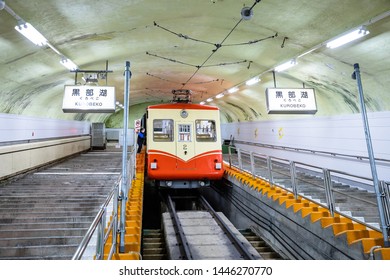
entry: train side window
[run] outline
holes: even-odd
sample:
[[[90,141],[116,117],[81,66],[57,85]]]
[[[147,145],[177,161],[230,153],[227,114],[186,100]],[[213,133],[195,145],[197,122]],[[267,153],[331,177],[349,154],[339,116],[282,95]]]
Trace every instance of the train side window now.
[[[171,119],[157,119],[153,120],[153,141],[158,142],[172,142],[173,140],[173,120]]]
[[[197,120],[195,121],[196,131],[196,140],[199,142],[214,142],[217,140],[216,129],[215,121],[213,120]]]

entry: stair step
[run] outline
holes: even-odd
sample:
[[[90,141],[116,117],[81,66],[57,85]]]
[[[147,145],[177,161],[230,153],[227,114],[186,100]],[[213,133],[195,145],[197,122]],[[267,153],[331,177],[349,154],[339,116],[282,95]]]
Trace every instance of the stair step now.
[[[52,246],[48,245],[36,246],[9,247],[0,247],[0,259],[19,259],[22,257],[25,259],[29,259],[32,257],[45,259],[49,257],[58,256],[59,252],[65,255],[73,256],[78,247],[78,244],[74,244],[72,245],[58,245]]]
[[[157,248],[161,248],[159,247],[163,246],[163,243],[144,243],[143,246],[145,249]]]
[[[84,216],[72,217],[68,216],[46,217],[38,217],[24,218],[18,217],[8,218],[4,218],[0,217],[0,224],[9,224],[14,223],[18,224],[25,223],[43,223],[70,222],[87,222],[91,223],[95,217],[96,216],[89,215],[91,216]]]
[[[261,252],[260,254],[263,258],[267,260],[282,259],[277,253],[273,252]]]
[[[268,246],[264,247],[262,247],[254,246],[255,249],[260,253],[274,252],[273,249]]]
[[[166,249],[162,247],[159,247],[155,248],[144,248],[143,253],[149,255],[159,254],[166,253]]]
[[[143,232],[143,246],[142,255],[143,260],[164,260],[168,259],[167,256],[166,252],[165,241],[163,233],[160,229],[144,229]]]
[[[69,228],[87,228],[92,224],[88,221],[89,222],[68,222],[46,223],[20,223],[4,224],[0,224],[0,231],[3,230],[17,230],[38,229],[48,229]]]
[[[0,239],[13,237],[14,238],[19,238],[40,237],[44,236],[48,238],[59,236],[84,236],[87,230],[87,228],[66,228],[62,229],[45,229],[23,230],[1,230],[0,233]]]
[[[144,237],[143,239],[145,243],[161,243],[165,240],[161,237]]]
[[[87,212],[96,211],[94,210],[99,208],[91,207],[74,207],[70,208],[59,205],[56,206],[58,207],[47,207],[43,205],[41,206],[43,207],[34,207],[24,208],[20,207],[14,208],[6,208],[0,207],[0,211],[3,212],[9,211],[10,212],[14,215],[18,215],[26,213],[30,214],[41,213],[62,212],[69,212],[69,209],[72,209],[72,212]]]
[[[57,245],[69,245],[80,244],[84,236],[66,236],[68,237],[60,236],[53,236],[51,237],[31,237],[29,238],[25,237],[13,238],[15,237],[5,238],[1,238],[0,241],[0,247],[21,247],[28,246]]]
[[[92,214],[96,214],[97,212],[96,210],[92,210],[90,211],[59,211],[53,212],[55,211],[49,212],[39,212],[33,213],[25,212],[17,214],[17,216],[13,213],[8,212],[3,214],[0,220],[5,219],[11,219],[16,217],[21,218],[25,218],[46,217],[51,217],[68,216],[72,217],[79,216],[91,216]]]
[[[242,229],[238,231],[250,242],[250,243],[264,259],[269,260],[278,259],[282,259],[282,257],[271,248],[262,238],[258,236],[250,229]]]
[[[248,241],[262,241],[258,236],[254,235],[249,235],[245,236]]]
[[[267,245],[265,241],[261,240],[257,241],[253,241],[247,240],[253,245],[251,246],[258,247],[263,247]]]
[[[167,258],[166,254],[155,254],[151,255],[147,254],[149,255],[143,255],[142,259],[145,260],[166,260]]]

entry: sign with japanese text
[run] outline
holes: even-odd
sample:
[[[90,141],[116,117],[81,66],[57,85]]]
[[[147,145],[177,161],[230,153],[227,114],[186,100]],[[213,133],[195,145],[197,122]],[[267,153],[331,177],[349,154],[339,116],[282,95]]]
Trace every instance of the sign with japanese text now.
[[[63,109],[62,107],[64,113],[76,113],[80,112],[87,113],[110,113],[115,112],[115,88],[107,86],[93,86],[84,85],[80,86],[65,86],[63,101]]]
[[[267,88],[266,93],[267,109],[269,114],[283,114],[315,114],[317,110],[315,95],[314,89],[310,88]]]

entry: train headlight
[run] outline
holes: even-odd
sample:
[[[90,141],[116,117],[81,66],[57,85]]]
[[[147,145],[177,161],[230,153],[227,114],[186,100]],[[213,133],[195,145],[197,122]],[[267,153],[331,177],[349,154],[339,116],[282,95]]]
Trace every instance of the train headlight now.
[[[183,118],[187,118],[188,116],[188,112],[186,110],[182,110],[180,113],[180,116]]]
[[[222,168],[222,163],[217,162],[216,164],[215,162],[215,169],[217,170],[221,170]]]
[[[167,187],[171,187],[172,185],[172,181],[166,181],[166,185]]]
[[[150,168],[153,169],[157,169],[157,162],[151,162]]]

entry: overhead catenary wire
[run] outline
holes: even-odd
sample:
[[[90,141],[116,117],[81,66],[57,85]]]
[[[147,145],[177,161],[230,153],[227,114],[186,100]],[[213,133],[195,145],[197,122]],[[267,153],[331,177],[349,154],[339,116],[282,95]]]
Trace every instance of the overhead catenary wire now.
[[[176,61],[168,58],[160,57],[161,58],[166,59],[170,61],[175,62],[186,65],[193,66],[197,68],[193,74],[181,85],[183,89],[194,77],[199,71],[202,67],[206,67],[205,65],[218,50],[222,47],[224,43],[228,38],[234,31],[243,20],[243,18],[241,18],[228,33],[223,40],[219,43],[214,43],[201,40],[169,30],[169,29],[161,26],[154,21],[154,26],[155,26],[164,30],[181,38],[187,39],[215,46],[210,55],[204,60],[202,64],[196,66],[182,62]],[[239,45],[252,44],[263,41],[267,39],[274,38],[277,36],[277,32],[275,35],[262,39],[251,41],[244,43],[231,44],[226,46],[235,46]],[[252,5],[247,11],[252,11],[252,9],[262,0],[256,0]],[[160,56],[154,55],[158,58]]]
[[[202,67],[200,65],[196,65],[184,62],[174,59],[162,56],[155,54],[149,53],[151,52],[146,52],[146,54],[152,56],[170,61],[176,63],[185,65],[198,68]],[[214,67],[230,65],[235,64],[245,63],[248,61],[246,60],[240,60],[242,61],[228,62],[221,63],[210,65],[203,65],[203,67]]]
[[[181,34],[183,33],[178,33],[169,29],[158,24],[154,21],[154,26],[155,26],[161,29],[177,36],[180,38],[186,39],[201,43],[212,45],[216,47],[216,48],[225,47],[247,45],[255,44],[265,40],[274,38],[278,36],[278,32],[273,35],[258,39],[245,42],[235,43],[229,44],[215,43],[206,41],[191,37],[189,35]]]
[[[172,83],[179,84],[184,84],[176,81],[169,80],[159,76],[152,74],[148,72],[147,71],[146,75],[162,80]],[[221,80],[219,79],[213,79],[213,80],[197,82],[191,83],[194,84],[204,84],[216,82]]]

